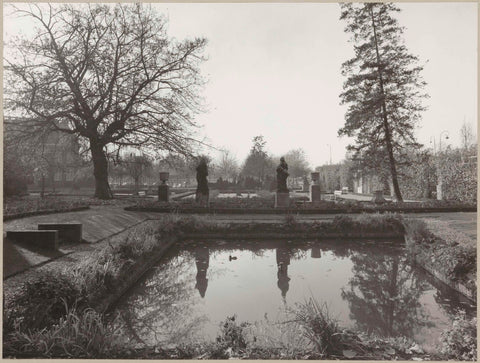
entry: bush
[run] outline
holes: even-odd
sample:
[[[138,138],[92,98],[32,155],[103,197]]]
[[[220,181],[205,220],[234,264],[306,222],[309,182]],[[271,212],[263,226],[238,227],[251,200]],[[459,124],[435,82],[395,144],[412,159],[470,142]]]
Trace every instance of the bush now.
[[[442,333],[441,340],[441,351],[448,359],[477,361],[477,318],[467,319],[465,312],[459,312],[455,317],[452,327]]]
[[[315,300],[311,298],[306,303],[298,305],[296,310],[294,311],[295,317],[295,321],[300,324],[304,329],[304,335],[314,346],[319,353],[323,355],[329,356],[341,353],[342,344],[341,331],[336,320],[332,319],[329,315],[326,305],[321,305]]]
[[[8,333],[16,327],[20,329],[40,329],[50,326],[66,313],[65,307],[75,305],[84,306],[86,301],[80,291],[69,276],[60,273],[44,272],[39,272],[39,274],[34,280],[25,282],[14,299],[4,306],[4,333]]]

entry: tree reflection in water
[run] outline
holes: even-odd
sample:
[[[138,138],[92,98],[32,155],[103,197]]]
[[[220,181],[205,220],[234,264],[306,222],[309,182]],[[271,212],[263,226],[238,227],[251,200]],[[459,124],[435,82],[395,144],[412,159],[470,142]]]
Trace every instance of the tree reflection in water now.
[[[200,316],[196,313],[194,293],[199,293],[193,288],[194,276],[195,257],[194,253],[184,252],[176,256],[171,255],[165,257],[165,262],[157,266],[153,273],[146,277],[143,283],[139,283],[129,295],[117,308],[120,313],[127,332],[138,343],[150,345],[161,343],[168,344],[193,341],[201,336],[201,328],[207,319],[205,315]],[[198,254],[208,260],[208,248],[207,251]],[[206,281],[200,281],[201,289],[206,290]]]
[[[354,275],[349,282],[349,289],[342,289],[342,298],[348,301],[350,309],[350,318],[356,322],[356,328],[362,331],[383,336],[403,336],[412,337],[420,331],[424,326],[433,326],[427,320],[427,314],[420,301],[420,296],[428,287],[427,283],[416,274],[414,270],[407,262],[406,257],[400,257],[398,253],[387,253],[383,253],[369,254],[358,252],[352,252],[351,259],[354,264],[352,271]]]
[[[124,321],[132,340],[150,345],[161,343],[174,345],[212,338],[212,321],[226,318],[209,309],[218,309],[218,296],[224,296],[242,291],[243,296],[268,289],[263,307],[268,310],[270,301],[273,312],[278,310],[279,294],[285,303],[287,294],[292,302],[302,301],[302,283],[298,279],[300,275],[305,275],[307,284],[324,286],[330,290],[321,292],[323,297],[329,294],[339,300],[339,289],[342,299],[347,302],[335,307],[348,314],[356,329],[384,336],[402,336],[421,338],[432,332],[422,328],[435,325],[428,321],[437,321],[437,327],[449,317],[439,313],[435,300],[451,314],[450,310],[459,305],[459,300],[450,296],[451,290],[443,291],[417,270],[409,265],[399,241],[319,241],[295,242],[272,240],[267,241],[237,241],[233,242],[215,241],[187,241],[176,246],[165,256],[152,273],[136,286],[118,307],[123,314]],[[336,285],[325,276],[318,276],[319,265],[340,269]],[[231,306],[239,311],[246,309],[257,309],[259,305],[255,298],[248,297]],[[246,285],[247,281],[254,281],[255,289],[235,290],[238,283]],[[252,260],[256,258],[267,262],[265,268],[261,267],[262,261],[256,261],[256,271],[251,273]],[[422,304],[422,296],[427,296],[427,309]],[[299,287],[291,285],[290,277],[299,283]],[[234,261],[229,261],[229,256],[239,257]],[[240,279],[247,275],[245,282]],[[304,265],[298,260],[306,260]]]

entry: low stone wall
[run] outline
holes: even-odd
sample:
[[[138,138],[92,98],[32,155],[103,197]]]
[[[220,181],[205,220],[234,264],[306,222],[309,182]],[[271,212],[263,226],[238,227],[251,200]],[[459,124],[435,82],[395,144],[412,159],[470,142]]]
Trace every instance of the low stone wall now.
[[[450,287],[463,295],[475,303],[477,300],[477,293],[475,284],[468,285],[461,282],[456,281],[445,274],[444,269],[445,267],[441,261],[437,261],[431,253],[430,250],[423,247],[417,243],[413,238],[413,236],[405,235],[406,246],[416,246],[415,251],[411,251],[411,256],[415,264],[429,273]],[[476,276],[470,276],[472,281],[476,281]]]
[[[404,234],[393,232],[380,232],[376,233],[364,232],[357,232],[327,233],[321,234],[313,232],[294,232],[290,233],[268,232],[234,232],[228,233],[208,232],[200,233],[186,233],[182,234],[182,239],[213,239],[218,238],[230,240],[282,239],[289,239],[293,240],[304,239],[353,239],[351,238],[360,239],[394,239],[404,243]]]
[[[477,207],[439,207],[435,208],[431,207],[419,208],[380,208],[376,209],[372,208],[334,208],[330,209],[300,208],[297,209],[287,208],[210,208],[154,207],[130,206],[125,208],[126,211],[150,212],[165,213],[198,214],[258,214],[262,215],[269,214],[349,214],[376,213],[441,213],[464,212],[477,212]]]

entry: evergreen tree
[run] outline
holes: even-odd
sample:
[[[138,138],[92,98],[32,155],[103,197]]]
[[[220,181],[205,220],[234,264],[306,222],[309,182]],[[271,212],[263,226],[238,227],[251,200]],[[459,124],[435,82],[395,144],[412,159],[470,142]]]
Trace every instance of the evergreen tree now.
[[[246,177],[252,177],[256,179],[262,183],[265,179],[266,175],[271,174],[273,171],[274,167],[272,159],[265,150],[265,146],[266,142],[262,135],[252,138],[253,145],[248,156],[245,161],[242,170],[242,175]]]
[[[422,91],[425,84],[420,75],[423,67],[418,65],[418,57],[409,54],[402,38],[403,29],[392,15],[401,10],[394,5],[387,3],[341,3],[341,20],[345,20],[347,24],[345,31],[352,34],[351,40],[354,46],[355,57],[342,64],[342,75],[347,77],[341,97],[342,104],[348,105],[344,127],[339,130],[339,135],[355,137],[355,144],[348,147],[355,152],[355,157],[362,159],[365,166],[375,169],[382,174],[387,170],[391,178],[395,195],[398,201],[403,201],[399,186],[397,167],[398,163],[405,163],[405,150],[421,147],[416,141],[413,132],[423,110],[422,99],[428,96]]]

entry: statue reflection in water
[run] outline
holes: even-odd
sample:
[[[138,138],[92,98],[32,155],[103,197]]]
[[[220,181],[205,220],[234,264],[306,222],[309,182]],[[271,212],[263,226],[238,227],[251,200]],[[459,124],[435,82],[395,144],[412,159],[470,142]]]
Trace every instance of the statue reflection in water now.
[[[288,266],[290,263],[290,249],[285,246],[276,248],[276,258],[278,270],[277,273],[277,285],[281,292],[282,297],[285,303],[286,295],[289,289],[289,283],[290,279],[288,276]]]
[[[199,291],[201,297],[204,299],[208,284],[207,272],[209,265],[209,249],[206,247],[197,247],[194,252],[197,271],[195,288]]]

